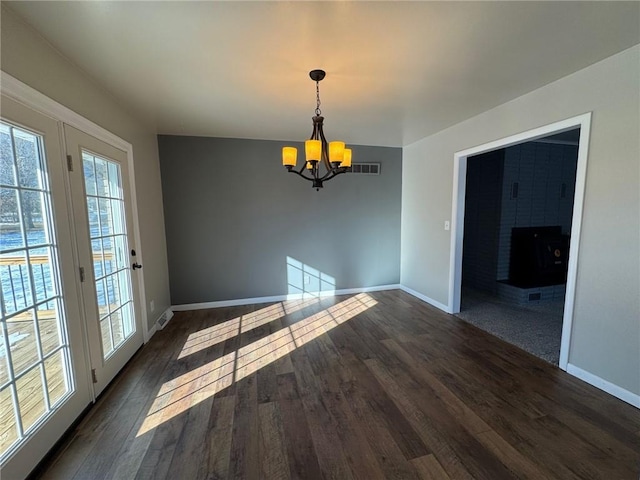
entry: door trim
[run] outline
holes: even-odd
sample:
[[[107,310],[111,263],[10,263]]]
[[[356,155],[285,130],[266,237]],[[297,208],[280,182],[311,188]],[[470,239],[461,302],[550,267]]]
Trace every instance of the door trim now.
[[[571,247],[569,251],[569,258],[560,352],[559,367],[566,371],[568,366],[577,276],[577,267],[583,210],[591,119],[591,112],[480,145],[454,154],[454,164],[450,256],[449,283],[449,304],[447,309],[449,313],[460,313],[463,244],[467,161],[468,157],[522,143],[553,134],[577,128],[581,129],[580,134],[571,233]]]
[[[43,94],[5,72],[0,70],[0,81],[2,93],[18,102],[55,120],[60,121],[115,147],[126,152],[129,171],[129,179],[131,195],[131,205],[134,228],[133,232],[138,262],[144,265],[143,253],[138,217],[137,194],[135,184],[135,171],[132,144]],[[136,273],[140,295],[140,309],[143,338],[145,344],[150,338],[150,332],[148,326],[146,299],[144,285],[144,274],[142,269]]]

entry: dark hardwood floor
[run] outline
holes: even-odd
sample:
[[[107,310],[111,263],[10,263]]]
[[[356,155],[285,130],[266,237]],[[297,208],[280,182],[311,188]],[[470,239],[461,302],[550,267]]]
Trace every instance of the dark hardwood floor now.
[[[638,479],[640,452],[640,411],[531,355],[397,290],[350,296],[177,313],[166,329],[156,334],[126,368],[52,458],[40,478],[71,479],[351,479],[514,479]]]

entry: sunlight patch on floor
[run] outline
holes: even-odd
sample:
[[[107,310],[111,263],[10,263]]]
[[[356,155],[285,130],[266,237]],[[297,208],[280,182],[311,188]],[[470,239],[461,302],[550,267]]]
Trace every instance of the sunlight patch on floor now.
[[[262,325],[267,324],[284,316],[286,314],[281,302],[275,304],[243,316],[242,315],[241,326],[241,333],[245,333]]]
[[[145,433],[188,409],[233,384],[233,371],[235,356],[235,351],[222,357],[190,371],[174,379],[164,383],[157,395],[137,435],[139,436]]]
[[[237,382],[347,321],[377,304],[376,300],[364,293],[350,298],[332,306],[224,356],[194,369],[164,383],[160,389],[137,435],[142,435]],[[179,358],[194,353],[193,349],[205,343],[216,344],[222,342],[215,335],[228,339],[234,331],[238,334],[243,316],[203,330],[189,336]],[[255,312],[263,312],[250,318],[259,322],[280,311],[272,306]],[[187,348],[191,349],[190,353],[182,354]],[[286,305],[277,304],[286,311]],[[303,302],[296,305],[302,309]]]
[[[202,330],[190,335],[178,356],[178,360],[182,358],[220,343],[232,338],[239,334],[241,318],[239,317]]]
[[[318,298],[311,299],[297,300],[277,303],[250,313],[221,323],[190,334],[184,346],[178,356],[178,360],[234,337],[239,334],[248,332],[260,326],[270,323],[287,315],[292,314],[307,307],[319,303]]]
[[[314,298],[310,299],[306,299],[292,300],[283,302],[283,306],[285,310],[286,314],[291,314],[312,305],[318,304],[320,299]]]
[[[236,381],[240,380],[282,357],[288,353],[313,340],[375,305],[376,301],[366,294],[360,294],[330,307],[307,318],[238,350],[236,369]]]

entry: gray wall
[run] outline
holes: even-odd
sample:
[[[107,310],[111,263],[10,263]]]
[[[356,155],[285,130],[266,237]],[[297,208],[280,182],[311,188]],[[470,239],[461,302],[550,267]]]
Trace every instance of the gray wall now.
[[[380,162],[381,176],[344,174],[330,181],[318,192],[311,188],[311,184],[286,171],[281,164],[281,149],[285,142],[200,137],[158,136],[162,176],[172,305],[299,293],[300,289],[314,290],[315,268],[338,289],[362,287],[400,283],[401,148],[353,146],[354,162]],[[300,269],[299,261],[311,278],[301,286],[294,273]],[[302,144],[297,144],[300,158],[304,150]]]
[[[160,174],[155,127],[129,111],[85,73],[64,57],[10,9],[2,5],[1,26],[1,69],[21,81],[127,141],[133,145],[136,189],[140,231],[142,245],[137,247],[143,254],[145,295],[148,303],[154,299],[155,311],[151,311],[147,302],[147,321],[149,328],[170,305],[169,288]]]
[[[448,304],[450,232],[443,229],[443,222],[451,218],[454,162],[454,153],[591,111],[592,117],[574,311],[569,359],[570,364],[635,394],[640,394],[640,135],[640,88],[640,46],[636,46],[546,86],[403,148],[402,245],[401,283],[441,303]]]

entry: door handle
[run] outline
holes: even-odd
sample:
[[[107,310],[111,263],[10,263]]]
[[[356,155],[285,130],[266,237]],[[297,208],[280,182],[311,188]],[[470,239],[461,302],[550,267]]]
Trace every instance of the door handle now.
[[[142,265],[137,263],[138,262],[134,262],[132,265],[132,269],[134,270],[137,269],[141,269],[142,267]]]

